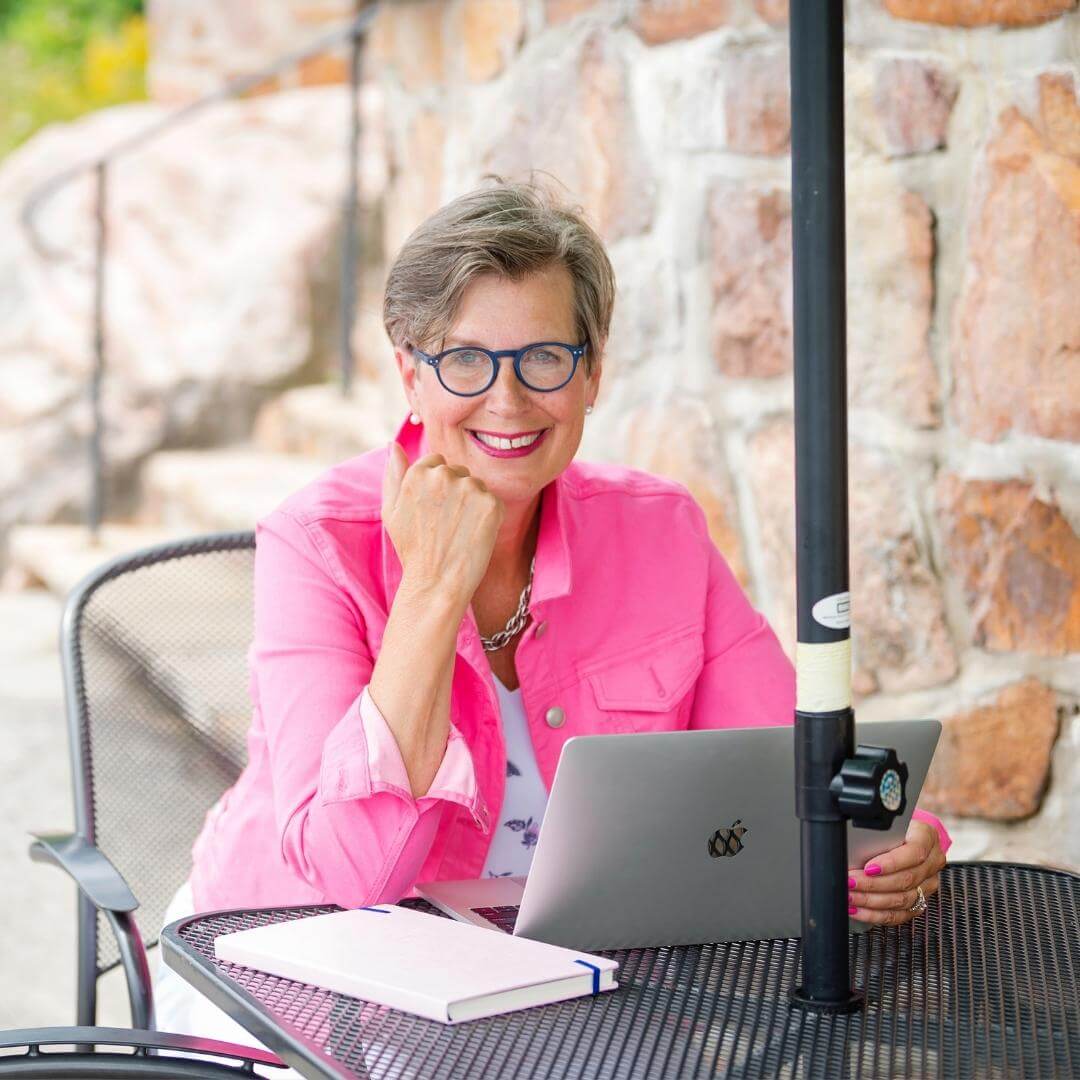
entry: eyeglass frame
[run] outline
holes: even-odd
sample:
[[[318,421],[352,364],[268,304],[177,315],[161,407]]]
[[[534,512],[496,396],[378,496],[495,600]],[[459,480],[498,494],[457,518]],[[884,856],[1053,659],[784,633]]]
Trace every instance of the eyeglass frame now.
[[[541,341],[528,344],[520,349],[490,350],[477,346],[456,346],[433,356],[414,346],[409,347],[413,355],[434,368],[440,385],[448,392],[456,396],[471,397],[486,393],[496,382],[501,372],[501,357],[514,357],[513,366],[516,377],[520,383],[533,392],[550,393],[562,389],[572,381],[579,363],[587,350],[587,342],[577,346],[558,341]],[[543,388],[535,387],[523,378],[521,364],[525,354],[530,350],[542,346],[557,346],[570,351],[573,361],[571,372],[564,382],[555,387]],[[488,356],[492,365],[492,377],[482,389],[469,393],[465,393],[451,389],[443,380],[440,369],[440,363],[449,354],[462,351],[480,352]]]

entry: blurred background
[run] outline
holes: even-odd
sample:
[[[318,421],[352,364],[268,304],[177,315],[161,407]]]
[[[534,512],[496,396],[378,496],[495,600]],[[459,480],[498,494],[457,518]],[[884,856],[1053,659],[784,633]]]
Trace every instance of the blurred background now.
[[[789,106],[785,0],[403,0],[380,4],[361,54],[356,139],[351,119],[349,23],[359,9],[345,0],[0,0],[0,860],[0,1026],[70,1022],[74,1007],[74,894],[66,877],[26,859],[27,830],[70,828],[72,811],[56,639],[63,595],[90,568],[115,554],[177,534],[253,526],[255,519],[330,463],[385,443],[406,413],[379,312],[384,271],[405,237],[432,210],[492,172],[515,179],[543,169],[583,206],[609,246],[620,288],[601,395],[580,455],[647,468],[686,483],[705,509],[716,542],[790,651],[794,640],[794,599]],[[945,730],[922,804],[941,813],[956,838],[953,857],[1019,860],[1080,869],[1080,140],[1080,14],[1075,0],[847,0],[848,282],[853,628],[858,720],[939,717]],[[103,1001],[102,1022],[127,1023],[121,985]],[[101,435],[98,465],[90,460],[96,414]]]

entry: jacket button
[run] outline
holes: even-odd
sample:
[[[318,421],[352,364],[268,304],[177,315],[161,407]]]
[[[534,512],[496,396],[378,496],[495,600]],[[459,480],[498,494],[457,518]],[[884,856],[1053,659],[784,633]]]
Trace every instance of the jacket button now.
[[[539,638],[543,636],[547,629],[548,625],[546,621],[542,621],[537,626],[535,630],[534,637]]]
[[[547,711],[545,719],[549,727],[554,728],[561,728],[565,722],[565,714],[563,708],[555,706],[551,708]]]

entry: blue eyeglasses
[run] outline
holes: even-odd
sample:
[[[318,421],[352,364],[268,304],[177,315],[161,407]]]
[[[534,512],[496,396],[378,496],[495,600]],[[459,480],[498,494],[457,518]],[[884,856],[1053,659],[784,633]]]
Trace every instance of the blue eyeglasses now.
[[[529,389],[544,393],[556,391],[570,382],[586,349],[586,344],[576,346],[559,342],[539,342],[527,345],[517,350],[502,350],[494,351],[472,346],[456,347],[433,356],[413,347],[411,351],[418,358],[433,367],[442,386],[449,392],[458,396],[477,396],[487,391],[497,380],[501,357],[512,357],[515,374],[519,381]]]

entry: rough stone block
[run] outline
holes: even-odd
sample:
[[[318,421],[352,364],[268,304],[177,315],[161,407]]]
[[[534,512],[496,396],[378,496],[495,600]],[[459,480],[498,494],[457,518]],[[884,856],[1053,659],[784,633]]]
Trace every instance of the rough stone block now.
[[[302,61],[290,81],[302,86],[332,85],[349,82],[350,66],[348,58],[340,55],[322,54]]]
[[[942,734],[919,803],[931,811],[967,817],[976,816],[994,820],[1016,820],[1037,812],[1047,784],[1050,760],[1060,723],[1054,691],[1035,678],[1028,678],[1003,688],[989,703],[948,716],[942,720]]]
[[[458,40],[463,44],[466,71],[470,81],[479,82],[488,80],[501,73],[521,41],[524,16],[521,0],[465,0],[457,9],[454,25]]]
[[[549,25],[556,25],[568,21],[585,12],[598,8],[608,7],[612,6],[612,0],[544,0],[544,12],[546,20]]]
[[[791,124],[789,62],[786,48],[769,47],[740,51],[730,56],[725,86],[726,145],[733,152],[757,155],[785,154],[789,150]]]
[[[747,189],[726,181],[713,188],[708,205],[713,308],[711,334],[714,358],[720,371],[729,376],[769,377],[791,371],[792,351],[790,197],[779,189]]]
[[[392,147],[391,162],[391,181],[387,187],[384,235],[384,250],[393,258],[408,235],[440,206],[444,155],[447,132],[441,116],[433,110],[423,109],[415,113]]]
[[[884,0],[886,10],[896,18],[961,27],[976,27],[996,24],[1007,27],[1029,26],[1047,21],[1075,8],[1077,0]]]
[[[636,116],[630,99],[628,60],[612,36],[599,30],[568,48],[565,43],[536,56],[530,65],[516,65],[507,81],[504,108],[476,133],[479,141],[473,158],[481,165],[479,172],[494,172],[507,178],[522,179],[539,170],[554,176],[567,190],[569,200],[581,202],[591,222],[609,243],[647,230],[655,212],[655,179],[638,130]],[[545,102],[545,109],[537,110],[537,101]]]
[[[788,0],[754,0],[754,8],[760,18],[771,25],[778,26],[786,24],[788,20],[789,6]]]
[[[1076,75],[1072,72],[1047,72],[1038,79],[1040,126],[1047,144],[1056,154],[1076,162],[1080,162],[1080,106],[1077,99]]]
[[[932,214],[920,195],[898,188],[893,173],[884,170],[853,173],[848,186],[847,223],[848,394],[851,405],[873,408],[895,416],[918,428],[935,427],[940,421],[940,391],[938,375],[930,353],[929,338],[933,306],[933,272],[934,242]]]
[[[355,0],[290,0],[291,16],[301,25],[323,26],[327,24],[344,23],[355,13]]]
[[[323,33],[333,24],[345,25],[354,14],[351,0],[281,0],[263,5],[242,0],[153,0],[146,12],[153,47],[148,61],[148,89],[153,100],[178,105],[219,89],[224,80],[256,71]],[[264,94],[301,85],[322,85],[344,81],[343,73],[332,64],[315,57],[299,70],[292,70],[255,88],[251,94]]]
[[[864,695],[872,688],[893,694],[943,684],[955,676],[958,669],[957,655],[945,619],[942,589],[922,539],[912,468],[890,454],[855,445],[850,456],[849,497],[854,669],[858,687]]]
[[[737,579],[746,587],[749,579],[739,528],[738,512],[717,423],[706,405],[699,400],[680,398],[658,406],[644,406],[630,415],[626,423],[626,448],[623,457],[627,464],[667,477],[685,485],[705,512],[711,538],[724,555]]]
[[[635,245],[610,252],[618,286],[618,293],[604,355],[604,379],[609,384],[631,372],[658,365],[662,369],[676,362],[686,321],[680,274],[670,264],[655,258],[643,257]]]
[[[369,35],[371,61],[394,71],[407,91],[416,92],[444,81],[446,73],[446,46],[449,39],[445,31],[446,5],[443,0],[403,0],[395,3],[381,5]]]
[[[1080,650],[1080,541],[1057,505],[1038,498],[1031,484],[1018,480],[964,480],[952,474],[942,474],[936,487],[944,548],[952,570],[962,582],[971,618],[974,643],[995,652],[1016,651],[1046,656],[1060,656]]]
[[[726,24],[731,16],[732,0],[637,0],[631,19],[631,26],[646,43],[654,45],[695,36]]]
[[[949,119],[959,90],[956,80],[943,65],[917,57],[892,57],[880,61],[876,66],[874,81],[874,106],[880,123],[885,152],[893,157],[933,151],[945,146]]]
[[[1054,73],[1041,77],[1039,118],[1031,120],[1014,107],[1004,111],[976,173],[968,228],[967,266],[953,334],[955,375],[953,405],[963,426],[972,437],[994,441],[1015,430],[1054,439],[1080,440],[1080,254],[1080,109],[1072,76]]]

